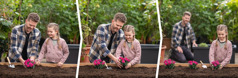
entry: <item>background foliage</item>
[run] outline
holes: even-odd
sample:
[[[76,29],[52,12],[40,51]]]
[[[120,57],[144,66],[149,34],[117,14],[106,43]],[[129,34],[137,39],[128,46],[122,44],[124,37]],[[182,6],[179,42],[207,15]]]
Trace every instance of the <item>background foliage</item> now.
[[[216,30],[216,26],[220,24],[224,24],[228,26],[229,30],[229,40],[234,41],[232,42],[237,42],[238,38],[238,30],[237,32],[238,24],[237,18],[238,12],[237,14],[238,4],[238,0],[159,0],[160,11],[161,19],[161,23],[164,37],[171,38],[172,28],[174,24],[180,21],[181,21],[182,16],[184,11],[190,11],[192,14],[191,20],[190,22],[193,28],[196,35],[198,41],[196,42],[199,43],[204,42],[209,43],[213,40],[217,38]]]
[[[38,30],[39,28],[42,34],[42,38],[46,38],[47,37],[46,30],[47,30],[46,27],[48,23],[54,22],[60,25],[60,29],[61,37],[62,37],[69,43],[78,43],[79,34],[77,16],[77,11],[76,7],[75,0],[31,0],[1,0],[0,5],[2,6],[0,7],[1,13],[1,19],[4,19],[11,22],[12,23],[10,27],[11,28],[17,25],[24,24],[25,20],[26,19],[28,14],[32,12],[38,13],[41,19],[37,26]]]
[[[111,23],[112,20],[115,13],[120,12],[125,13],[125,14],[127,17],[127,22],[125,25],[129,24],[135,26],[136,34],[136,38],[141,41],[139,42],[146,43],[151,43],[150,40],[151,40],[155,43],[157,43],[159,39],[159,27],[158,23],[156,6],[156,2],[151,0],[80,0],[79,3],[80,13],[83,32],[85,41],[83,41],[87,44],[91,42],[92,42],[92,40],[88,40],[90,36],[92,37],[95,32],[96,28],[101,24],[104,24]]]
[[[29,13],[33,12],[38,13],[40,17],[40,21],[37,26],[37,27],[41,32],[42,36],[41,43],[39,44],[43,44],[45,38],[47,38],[46,29],[47,24],[54,22],[58,24],[59,24],[61,37],[65,39],[67,43],[71,43],[78,44],[79,42],[79,28],[77,15],[77,11],[76,7],[75,0],[0,0],[0,56],[2,52],[7,52],[9,47],[11,29],[15,26],[20,25],[25,23],[25,19],[26,19]]]

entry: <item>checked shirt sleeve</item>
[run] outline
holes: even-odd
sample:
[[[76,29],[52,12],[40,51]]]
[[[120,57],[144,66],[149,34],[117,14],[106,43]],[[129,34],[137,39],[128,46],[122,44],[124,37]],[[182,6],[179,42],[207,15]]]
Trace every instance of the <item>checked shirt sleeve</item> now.
[[[38,54],[39,42],[40,42],[41,34],[39,31],[37,34],[36,32],[36,39],[33,43],[32,50],[30,56],[30,57],[34,56],[35,58]]]
[[[21,58],[21,54],[18,52],[17,47],[18,40],[17,39],[17,32],[18,32],[16,28],[14,28],[11,33],[11,38],[10,42],[11,40],[10,49],[10,57],[15,60],[19,58],[20,56]]]
[[[97,43],[98,41],[99,51],[100,49],[102,53],[105,58],[110,52],[107,47],[105,39],[106,38],[105,33],[106,30],[102,27],[98,27],[97,31],[96,32],[97,37],[98,35]]]
[[[175,49],[176,48],[179,46],[178,42],[176,38],[176,34],[178,33],[177,30],[178,30],[178,26],[176,25],[173,26],[172,37],[172,45]]]
[[[191,38],[190,36],[192,43],[195,39],[196,42],[196,40],[195,34],[192,27],[190,25]]]

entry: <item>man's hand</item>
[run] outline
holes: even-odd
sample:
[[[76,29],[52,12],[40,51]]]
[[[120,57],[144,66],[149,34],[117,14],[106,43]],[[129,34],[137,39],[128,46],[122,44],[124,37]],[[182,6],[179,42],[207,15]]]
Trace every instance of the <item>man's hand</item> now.
[[[193,45],[194,47],[198,47],[198,46],[195,41],[193,41]]]
[[[23,65],[26,69],[26,66],[24,64],[25,60],[21,57],[20,56],[19,60]]]
[[[118,59],[110,53],[109,52],[108,57],[114,61],[120,69],[122,66],[119,59]]]
[[[128,63],[126,67],[124,68],[126,69],[130,68],[132,66],[131,63]]]
[[[34,61],[35,60],[35,56],[31,56],[30,59],[30,60]]]
[[[119,68],[122,68],[122,64],[120,63],[120,59],[115,59],[118,61],[115,61],[115,62]]]
[[[179,46],[178,45],[177,49],[179,53],[183,53],[183,51],[181,47]]]

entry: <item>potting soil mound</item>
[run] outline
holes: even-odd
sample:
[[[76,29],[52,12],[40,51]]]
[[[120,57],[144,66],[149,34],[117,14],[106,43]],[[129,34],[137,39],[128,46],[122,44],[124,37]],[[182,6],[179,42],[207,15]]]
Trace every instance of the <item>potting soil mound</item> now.
[[[219,70],[211,70],[211,68],[204,69],[202,68],[195,69],[191,69],[188,67],[186,67],[178,66],[173,69],[166,69],[164,65],[163,65],[159,67],[159,78],[238,78],[238,68],[236,67],[234,67],[230,68],[232,67],[227,68],[229,67],[224,67],[223,69]]]
[[[155,78],[156,70],[156,68],[155,67],[151,68],[143,67],[132,67],[128,69],[120,69],[117,67],[112,67],[112,69],[111,70],[107,70],[106,67],[103,69],[97,69],[93,67],[95,66],[80,66],[79,71],[79,78]]]
[[[25,68],[21,65],[16,65],[14,69],[12,68],[10,68],[6,65],[0,65],[0,78],[75,78],[76,72],[76,67],[67,67],[63,68],[55,67],[47,67],[37,66],[33,69],[29,69]]]

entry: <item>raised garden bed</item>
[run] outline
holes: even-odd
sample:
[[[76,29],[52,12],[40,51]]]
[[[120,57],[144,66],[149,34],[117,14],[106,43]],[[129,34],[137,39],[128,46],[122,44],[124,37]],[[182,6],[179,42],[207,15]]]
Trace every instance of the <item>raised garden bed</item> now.
[[[108,64],[108,66],[112,67],[112,70],[107,70],[106,68],[102,69],[98,69],[94,68],[93,64],[91,63],[80,63],[80,65],[78,77],[81,78],[99,78],[97,77],[104,78],[155,78],[156,70],[156,66],[158,65],[154,64],[139,64],[135,65],[129,69],[120,69],[114,64]]]
[[[15,69],[11,68],[8,67],[8,63],[3,62],[1,63],[0,64],[0,78],[75,78],[76,74],[76,70],[77,66],[76,64],[65,64],[60,68],[61,67],[56,67],[56,64],[42,63],[42,66],[37,66],[33,69],[28,69],[23,67],[21,63],[12,63],[15,65]]]
[[[209,47],[192,47],[192,48],[194,52],[194,60],[196,61],[200,61],[201,60],[205,63],[209,63],[209,55],[210,44],[208,44]],[[233,47],[232,57],[231,58],[230,63],[233,63],[234,65],[235,61],[235,57],[236,45],[231,46]]]
[[[222,69],[220,70],[211,70],[210,66],[209,64],[205,64],[209,67],[206,69],[201,68],[201,64],[198,64],[198,67],[200,68],[193,70],[195,69],[191,69],[188,67],[188,63],[177,63],[175,64],[175,68],[173,69],[166,69],[163,63],[161,63],[159,69],[159,78],[176,78],[174,77],[179,78],[222,78],[220,77],[225,78],[230,78],[234,77],[236,78],[238,77],[237,72],[238,74],[238,65],[233,64],[229,64]]]

